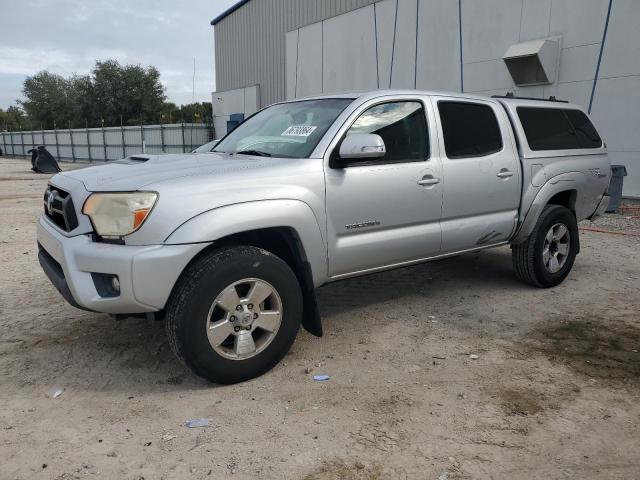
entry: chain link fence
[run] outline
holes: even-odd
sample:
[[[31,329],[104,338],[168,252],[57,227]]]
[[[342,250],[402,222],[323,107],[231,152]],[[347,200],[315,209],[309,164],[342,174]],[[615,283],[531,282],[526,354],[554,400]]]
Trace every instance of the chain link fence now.
[[[27,131],[0,132],[0,147],[7,156],[30,156],[28,151],[40,145],[45,146],[53,156],[62,161],[101,162],[120,159],[134,154],[143,153],[157,154],[166,153],[182,153],[189,152],[195,148],[212,140],[213,131],[211,125],[191,123],[176,124],[146,125],[135,126]]]

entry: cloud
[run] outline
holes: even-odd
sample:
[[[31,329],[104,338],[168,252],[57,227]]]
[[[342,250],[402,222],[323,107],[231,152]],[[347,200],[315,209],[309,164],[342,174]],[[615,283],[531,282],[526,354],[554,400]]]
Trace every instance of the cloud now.
[[[178,104],[191,102],[192,93],[193,58],[196,58],[195,101],[208,101],[215,86],[213,29],[209,24],[210,20],[233,4],[235,0],[191,0],[187,3],[173,0],[140,0],[133,2],[122,0],[83,1],[77,0],[2,0],[2,13],[0,17],[0,108],[6,108],[20,98],[24,78],[45,69],[65,76],[75,73],[82,74],[89,73],[96,61],[113,58],[125,63],[152,65],[159,69],[168,99]]]

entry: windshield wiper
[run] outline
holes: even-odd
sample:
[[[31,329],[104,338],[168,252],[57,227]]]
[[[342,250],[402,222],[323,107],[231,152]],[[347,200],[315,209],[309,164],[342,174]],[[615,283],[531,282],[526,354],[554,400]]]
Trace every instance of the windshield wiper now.
[[[257,150],[253,150],[249,149],[251,150],[244,150],[236,152],[236,154],[240,154],[258,156],[270,157],[273,156],[269,153]]]

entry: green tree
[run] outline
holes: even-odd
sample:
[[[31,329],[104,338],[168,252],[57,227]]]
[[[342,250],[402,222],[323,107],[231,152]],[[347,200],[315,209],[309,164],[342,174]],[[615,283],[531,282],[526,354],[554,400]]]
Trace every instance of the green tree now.
[[[5,111],[0,108],[0,131],[5,130],[9,130],[13,131],[22,129],[31,128],[31,126],[24,112],[19,107],[11,106]]]
[[[121,65],[117,60],[108,60],[103,62],[97,62],[92,74],[92,88],[95,111],[106,125],[119,125],[121,120],[124,124],[155,123],[159,121],[162,105],[165,99],[164,88],[160,82],[160,73],[155,67],[144,68],[139,65]]]
[[[165,123],[178,123],[182,121],[181,118],[180,108],[176,104],[172,102],[164,102],[161,108],[160,122]]]
[[[93,84],[90,75],[74,75],[66,81],[68,81],[68,106],[70,114],[70,123],[72,128],[79,128],[87,126],[95,126],[99,124],[99,116],[96,111],[94,102],[93,91]]]
[[[178,107],[172,102],[165,102],[163,105],[161,110],[163,123],[212,123],[212,107],[210,102],[204,102],[182,105]]]
[[[68,90],[69,82],[61,76],[46,71],[42,71],[24,81],[23,94],[26,100],[19,102],[24,109],[31,123],[38,127],[53,128],[55,122],[65,126],[71,118],[70,105],[68,94]]]
[[[201,102],[181,106],[181,114],[185,122],[204,123],[212,123],[212,106],[211,102]]]
[[[125,125],[159,123],[165,97],[164,88],[160,81],[160,72],[154,67],[143,67],[139,65],[122,65],[116,60],[97,61],[90,75],[74,75],[68,78],[45,71],[40,72],[25,80],[23,88],[24,100],[20,102],[26,113],[29,124],[35,128],[53,128],[54,124],[59,128],[91,126],[99,126],[103,121],[105,126]]]

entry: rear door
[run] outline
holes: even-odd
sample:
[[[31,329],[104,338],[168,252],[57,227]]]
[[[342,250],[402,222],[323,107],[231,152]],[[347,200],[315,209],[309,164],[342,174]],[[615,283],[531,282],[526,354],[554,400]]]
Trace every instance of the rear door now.
[[[374,133],[380,135],[385,143],[387,153],[383,158],[347,163],[337,158],[340,144],[338,139],[325,166],[326,189],[327,226],[329,245],[329,273],[334,278],[400,264],[439,254],[441,239],[439,222],[442,202],[441,165],[437,155],[431,155],[431,147],[437,140],[434,130],[429,128],[435,121],[428,97],[420,98],[408,98],[369,101],[357,109],[347,122],[339,140],[352,133]]]
[[[437,112],[440,147],[443,172],[443,207],[441,223],[443,239],[441,253],[447,253],[486,246],[508,240],[516,225],[521,192],[521,171],[512,130],[505,111],[497,102],[446,97],[432,97]]]

